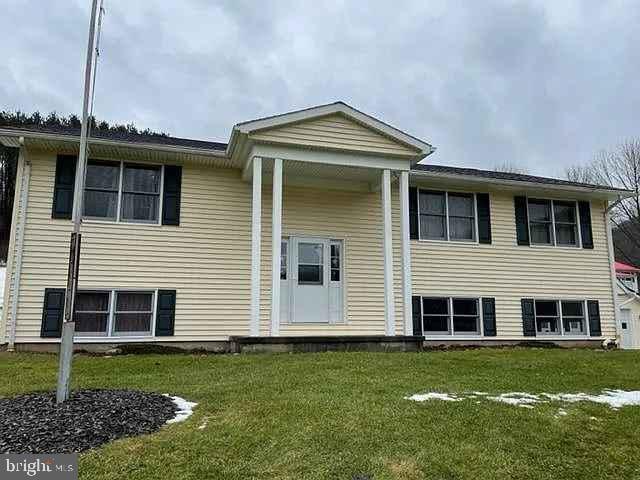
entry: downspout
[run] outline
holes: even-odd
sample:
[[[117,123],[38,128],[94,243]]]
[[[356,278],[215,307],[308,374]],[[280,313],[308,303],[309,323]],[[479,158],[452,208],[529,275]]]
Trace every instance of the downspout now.
[[[21,181],[20,201],[18,219],[18,223],[16,229],[15,264],[13,270],[13,287],[11,309],[11,320],[8,345],[7,351],[15,351],[15,346],[17,313],[20,287],[21,270],[22,262],[24,239],[24,233],[26,225],[26,219],[30,176],[31,162],[25,158],[24,149],[24,138],[20,137],[20,144],[19,161],[23,166],[23,171]]]
[[[605,210],[603,215],[606,226],[606,231],[608,247],[608,252],[610,268],[611,285],[614,311],[614,320],[616,327],[616,341],[619,345],[619,335],[621,330],[619,322],[619,306],[617,288],[617,279],[615,269],[615,255],[614,251],[612,229],[610,215],[611,210],[617,206],[623,199],[620,195],[617,200],[609,205]]]

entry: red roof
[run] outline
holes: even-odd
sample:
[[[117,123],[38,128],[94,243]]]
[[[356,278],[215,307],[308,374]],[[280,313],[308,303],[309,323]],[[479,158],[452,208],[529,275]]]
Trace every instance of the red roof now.
[[[637,268],[633,266],[620,262],[616,261],[615,264],[615,268],[616,272],[627,273],[640,273],[640,269]]]

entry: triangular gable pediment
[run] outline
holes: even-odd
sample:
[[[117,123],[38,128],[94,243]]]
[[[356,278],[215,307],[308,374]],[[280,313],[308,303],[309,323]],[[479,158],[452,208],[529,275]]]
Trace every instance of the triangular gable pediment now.
[[[340,102],[332,104],[239,124],[235,127],[254,141],[337,150],[343,150],[403,157],[423,157],[434,151],[430,145]]]

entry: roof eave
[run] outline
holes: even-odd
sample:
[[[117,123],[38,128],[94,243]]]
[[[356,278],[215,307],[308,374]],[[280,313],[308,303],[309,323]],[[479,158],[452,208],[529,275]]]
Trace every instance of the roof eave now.
[[[226,157],[226,151],[219,151],[210,149],[153,143],[142,143],[119,140],[90,137],[88,142],[94,145],[113,146],[124,147],[143,150],[151,150],[172,153],[192,154],[193,155],[219,157]],[[66,142],[73,144],[79,144],[79,136],[41,132],[35,132],[28,130],[4,129],[0,128],[0,136],[18,137],[30,138],[36,140],[48,140]]]
[[[561,185],[550,183],[543,183],[514,180],[500,179],[479,177],[471,175],[444,173],[411,170],[410,176],[426,178],[443,179],[454,181],[463,181],[471,183],[486,184],[490,184],[504,187],[542,189],[561,192],[571,192],[603,197],[613,200],[632,197],[634,192],[627,190],[616,190],[583,186]]]

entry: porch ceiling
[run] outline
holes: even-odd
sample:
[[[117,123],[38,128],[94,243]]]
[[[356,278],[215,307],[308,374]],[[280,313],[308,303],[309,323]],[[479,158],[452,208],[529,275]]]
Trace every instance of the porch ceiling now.
[[[284,185],[318,187],[330,189],[365,191],[378,191],[381,180],[381,170],[373,168],[354,167],[343,165],[332,165],[291,160],[283,160],[283,181]],[[265,158],[263,162],[263,182],[271,184],[274,160]]]

